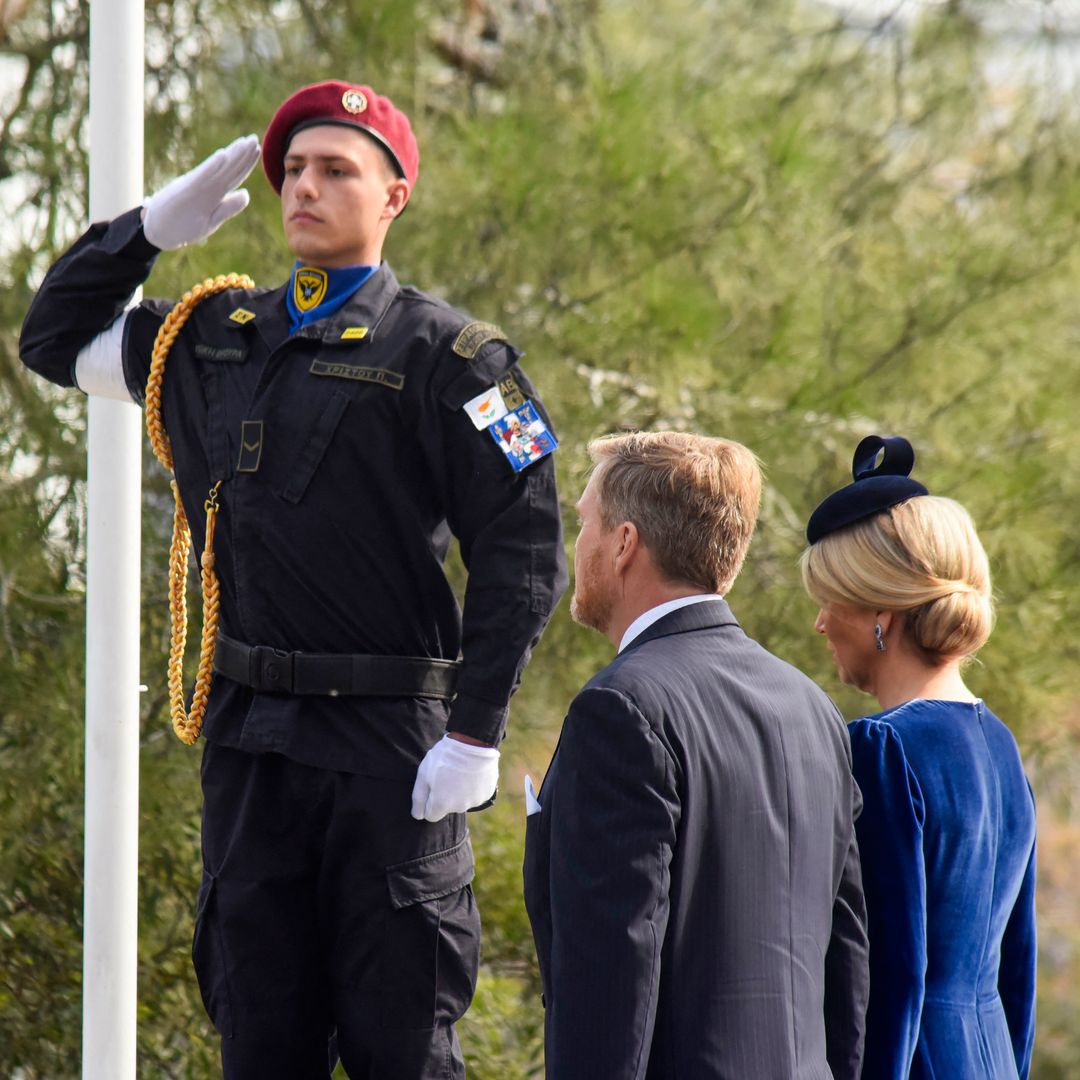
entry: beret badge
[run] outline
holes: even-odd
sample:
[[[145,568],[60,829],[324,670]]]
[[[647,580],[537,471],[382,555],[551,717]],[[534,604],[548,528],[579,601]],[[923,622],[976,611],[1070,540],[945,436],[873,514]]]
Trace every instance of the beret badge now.
[[[368,103],[365,94],[360,90],[353,88],[349,88],[343,94],[341,100],[342,107],[348,112],[352,114],[358,114],[364,112],[367,108]]]
[[[928,490],[909,476],[915,461],[914,451],[908,439],[898,436],[883,436],[871,435],[863,439],[855,449],[852,468],[854,482],[834,492],[821,502],[810,517],[806,531],[808,543],[814,544],[830,533],[904,502],[913,497],[928,495]]]

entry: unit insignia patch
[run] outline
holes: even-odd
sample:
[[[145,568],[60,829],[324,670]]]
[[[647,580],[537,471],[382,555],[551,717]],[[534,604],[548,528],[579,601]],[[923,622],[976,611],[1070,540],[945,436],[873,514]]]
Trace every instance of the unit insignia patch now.
[[[466,325],[459,333],[452,346],[452,351],[458,355],[468,360],[474,359],[482,346],[490,341],[495,340],[508,341],[507,337],[500,328],[490,323],[478,322],[473,322]]]
[[[328,285],[328,276],[325,270],[306,266],[297,268],[294,277],[293,298],[297,308],[302,312],[310,311],[319,305],[325,297]]]
[[[508,410],[516,409],[525,403],[526,399],[512,372],[508,373],[499,380],[497,385]]]
[[[517,472],[554,451],[559,444],[537,412],[531,401],[527,401],[490,425],[487,430],[505,454],[512,468]]]

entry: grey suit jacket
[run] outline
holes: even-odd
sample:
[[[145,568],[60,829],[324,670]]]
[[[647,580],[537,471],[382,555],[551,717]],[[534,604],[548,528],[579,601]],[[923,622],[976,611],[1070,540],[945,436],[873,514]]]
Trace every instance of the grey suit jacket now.
[[[656,622],[588,683],[573,702],[539,797],[543,810],[528,818],[525,863],[525,896],[544,983],[546,1076],[555,1080],[630,1080],[643,1077],[694,1080],[856,1080],[860,1071],[868,979],[866,923],[853,821],[859,805],[845,723],[817,685],[745,636],[725,601],[719,598],[673,611]]]

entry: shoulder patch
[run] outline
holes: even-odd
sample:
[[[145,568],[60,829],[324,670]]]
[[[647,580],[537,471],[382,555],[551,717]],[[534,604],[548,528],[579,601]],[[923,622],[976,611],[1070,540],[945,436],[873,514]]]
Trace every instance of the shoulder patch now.
[[[452,346],[452,351],[467,360],[474,359],[482,346],[490,341],[497,340],[510,341],[501,329],[493,324],[481,322],[471,322],[460,331]]]
[[[519,472],[532,463],[552,453],[559,446],[555,436],[548,428],[531,401],[526,400],[521,406],[509,412],[489,425],[486,430],[504,453],[507,461],[515,472]]]

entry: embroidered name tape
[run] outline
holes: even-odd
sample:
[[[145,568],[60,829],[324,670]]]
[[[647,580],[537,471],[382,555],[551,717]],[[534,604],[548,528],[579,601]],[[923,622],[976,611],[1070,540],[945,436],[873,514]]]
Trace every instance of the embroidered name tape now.
[[[247,349],[238,347],[217,347],[202,343],[196,343],[194,347],[194,353],[197,358],[219,362],[241,362],[245,360],[247,353]]]
[[[526,402],[486,428],[496,443],[502,449],[515,472],[519,472],[529,465],[553,452],[558,446],[557,440],[537,412],[531,401]]]
[[[505,416],[509,411],[507,405],[497,387],[493,386],[464,404],[464,409],[474,425],[479,430],[484,430],[497,420]]]
[[[399,373],[379,368],[362,367],[341,363],[332,363],[315,359],[311,365],[308,372],[316,375],[341,378],[376,383],[398,391],[404,387],[405,377]]]

